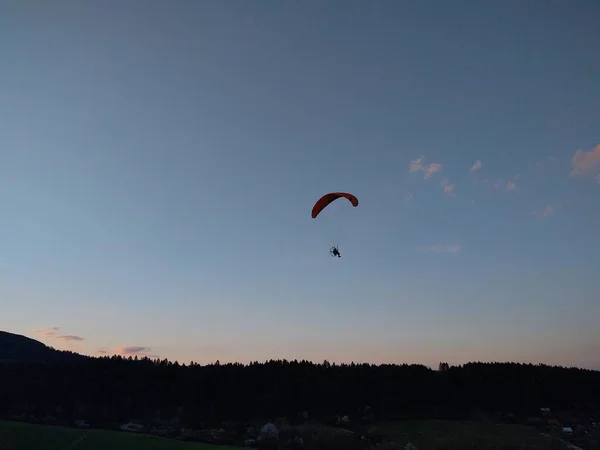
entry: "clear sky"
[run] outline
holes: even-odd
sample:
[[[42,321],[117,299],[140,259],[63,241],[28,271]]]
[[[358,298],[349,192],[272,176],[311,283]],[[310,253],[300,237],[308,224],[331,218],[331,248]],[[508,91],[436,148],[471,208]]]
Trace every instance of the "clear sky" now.
[[[454,364],[475,360],[527,361],[600,368],[600,26],[600,5],[596,0],[530,2],[516,1],[226,1],[218,0],[158,2],[2,1],[0,18],[0,329],[25,334],[52,346],[97,355],[101,352],[154,355],[183,362],[246,361],[274,358],[438,364],[441,360]],[[357,209],[340,200],[315,220],[309,218],[312,205],[323,193],[336,190],[351,191],[361,200]],[[331,258],[328,248],[339,240],[342,258]]]

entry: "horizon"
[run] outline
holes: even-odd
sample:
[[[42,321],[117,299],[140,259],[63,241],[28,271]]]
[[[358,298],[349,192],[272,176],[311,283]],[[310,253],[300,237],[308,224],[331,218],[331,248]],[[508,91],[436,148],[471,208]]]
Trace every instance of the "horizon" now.
[[[208,1],[138,6],[124,3],[78,4],[69,1],[19,3],[1,8],[0,43],[3,90],[0,113],[5,128],[0,135],[0,200],[3,207],[0,263],[1,329],[30,337],[54,348],[95,356],[111,354],[147,356],[198,364],[276,360],[424,364],[506,361],[600,369],[600,280],[597,274],[600,263],[600,59],[593,44],[600,41],[600,5],[592,1],[559,4],[406,2],[250,3]],[[346,191],[359,197],[356,209],[339,199],[312,220],[311,207],[325,192]],[[329,248],[339,242],[342,258],[331,258]]]
[[[61,349],[45,344],[38,340],[27,336],[16,334],[16,336],[22,336],[33,339],[42,344],[53,351],[74,353],[84,357],[88,357],[93,359],[112,358],[116,357],[125,359],[150,360],[154,362],[167,360],[171,365],[176,363],[182,366],[188,366],[192,364],[204,367],[217,364],[221,365],[236,364],[240,364],[244,366],[249,366],[253,364],[268,364],[272,362],[277,362],[322,365],[327,363],[333,366],[356,365],[366,365],[379,367],[387,365],[404,366],[422,366],[433,371],[438,371],[443,370],[438,367],[442,364],[448,364],[444,361],[440,361],[436,366],[432,366],[408,362],[374,363],[366,361],[345,361],[339,362],[324,360],[318,361],[303,359],[288,359],[284,358],[261,360],[255,360],[246,362],[232,361],[223,361],[218,360],[207,362],[201,364],[195,361],[183,361],[173,360],[166,358],[161,358],[157,355],[111,353],[92,355],[78,353],[73,349]],[[589,369],[577,366],[565,366],[531,362],[499,361],[489,360],[491,361],[468,361],[461,364],[449,364],[447,368],[460,368],[469,364],[511,364],[520,365],[543,366],[554,368],[599,371],[600,369]],[[0,330],[2,332],[13,334],[13,333]]]

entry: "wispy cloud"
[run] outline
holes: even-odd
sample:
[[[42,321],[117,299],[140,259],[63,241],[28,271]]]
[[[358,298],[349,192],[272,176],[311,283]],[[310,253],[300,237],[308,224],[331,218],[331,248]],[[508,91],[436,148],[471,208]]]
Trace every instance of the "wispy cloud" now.
[[[596,147],[589,151],[577,150],[572,158],[572,167],[571,176],[582,176],[587,174],[600,168],[600,144],[596,146]]]
[[[75,335],[60,335],[56,336],[56,339],[68,341],[83,341],[84,339],[85,338]]]
[[[120,355],[135,355],[144,354],[151,351],[151,347],[139,346],[125,346],[116,349],[115,352],[116,353]]]
[[[422,171],[423,169],[424,158],[423,157],[419,157],[418,159],[412,160],[411,161],[409,165],[409,172],[413,173],[415,172]]]
[[[102,347],[101,347],[96,350],[98,354],[105,355],[109,353],[109,352],[106,348]]]
[[[470,170],[472,172],[474,172],[480,170],[482,167],[482,162],[479,160],[477,160],[472,166]]]
[[[556,211],[557,207],[553,205],[547,205],[540,211],[534,211],[534,213],[538,218],[542,219],[546,219],[554,215],[555,211]]]
[[[442,186],[444,194],[448,194],[449,195],[454,193],[454,188],[455,188],[454,184],[448,183],[450,182],[446,179],[445,179],[439,184]]]
[[[435,245],[431,245],[427,247],[426,248],[427,251],[439,253],[456,253],[460,252],[461,248],[460,245],[454,244],[437,244]]]
[[[500,178],[496,178],[493,182],[493,188],[496,189],[503,189],[507,191],[512,191],[516,189],[516,182],[515,180],[519,177],[517,176],[511,180],[505,181],[504,179]]]
[[[442,170],[443,167],[441,163],[430,163],[426,168],[424,172],[425,172],[425,179],[429,178],[436,173]]]
[[[38,335],[43,340],[49,341],[47,340],[62,341],[57,347],[64,349],[65,344],[67,349],[72,351],[77,350],[77,345],[85,340],[83,337],[75,335],[69,334],[59,334],[60,327],[49,327],[47,328],[37,329],[33,330],[33,333]]]
[[[600,175],[599,173],[596,177],[596,183],[599,184],[600,184]]]
[[[35,329],[34,328],[33,333],[46,337],[55,337],[58,333],[59,327],[47,327],[49,328]]]
[[[161,357],[156,354],[152,353],[152,348],[144,346],[124,346],[115,349],[111,352],[114,354],[126,357],[132,356],[145,357],[152,359],[156,359]]]
[[[408,193],[404,198],[405,201],[412,201],[413,197],[413,194],[412,193]]]
[[[47,327],[49,328],[38,329],[34,329],[32,332],[43,337],[53,339],[65,341],[83,341],[84,338],[76,335],[64,334],[59,334],[60,327]]]
[[[418,158],[413,160],[412,159],[409,165],[409,173],[422,172],[424,173],[424,178],[427,179],[434,175],[436,173],[441,171],[443,167],[441,163],[431,163],[426,165],[424,164],[425,160],[423,156]]]

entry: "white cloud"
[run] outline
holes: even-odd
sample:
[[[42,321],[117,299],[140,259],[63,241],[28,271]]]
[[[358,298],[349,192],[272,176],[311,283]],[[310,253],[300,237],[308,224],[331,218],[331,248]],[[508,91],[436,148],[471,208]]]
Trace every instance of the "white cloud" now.
[[[408,193],[405,197],[404,200],[407,201],[412,201],[413,197],[412,193]]]
[[[442,170],[443,167],[441,163],[431,163],[427,165],[424,164],[424,157],[419,157],[419,158],[412,160],[409,165],[409,173],[419,172],[423,172],[426,180],[436,173]]]
[[[511,180],[510,182],[509,180],[506,186],[506,190],[508,191],[512,191],[516,189],[516,182],[515,182]]]
[[[430,163],[424,171],[425,173],[425,179],[429,178],[436,173],[442,170],[442,164],[438,163]]]
[[[585,151],[581,150],[576,151],[572,158],[572,168],[571,175],[576,176],[581,176],[586,174],[596,169],[597,167],[600,168],[600,144],[593,149],[589,151]]]
[[[482,167],[482,162],[479,160],[477,160],[472,166],[470,170],[472,172],[474,172],[480,170]]]

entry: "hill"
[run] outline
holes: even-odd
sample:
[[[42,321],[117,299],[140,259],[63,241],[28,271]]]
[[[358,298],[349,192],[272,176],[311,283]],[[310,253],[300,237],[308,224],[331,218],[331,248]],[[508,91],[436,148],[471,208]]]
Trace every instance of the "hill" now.
[[[33,362],[55,362],[69,360],[80,360],[87,357],[72,352],[56,350],[34,339],[20,335],[3,331],[0,331],[0,363]]]

